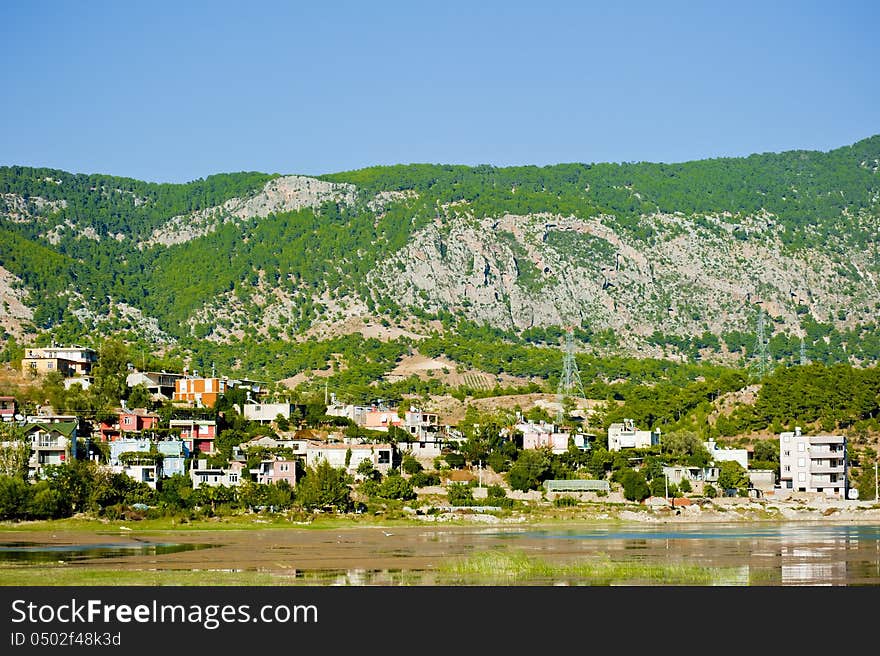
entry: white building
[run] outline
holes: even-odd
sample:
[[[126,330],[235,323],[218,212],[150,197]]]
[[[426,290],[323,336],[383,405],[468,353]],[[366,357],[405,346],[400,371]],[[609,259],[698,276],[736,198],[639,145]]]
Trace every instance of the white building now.
[[[709,453],[712,460],[716,462],[729,461],[734,461],[741,465],[744,469],[748,470],[748,450],[725,447],[721,449],[713,439],[703,443],[704,446]]]
[[[199,459],[197,466],[190,470],[190,475],[193,485],[193,489],[198,489],[201,485],[234,487],[240,485],[241,481],[241,474],[244,467],[243,463],[233,462],[226,468],[212,468],[208,467],[206,459]]]
[[[393,465],[394,446],[390,444],[375,444],[371,443],[355,444],[333,444],[312,442],[308,446],[306,452],[306,465],[312,468],[322,461],[326,461],[334,468],[343,469],[352,474],[356,472],[359,465],[363,460],[369,460],[374,468],[385,474]]]
[[[780,433],[780,487],[798,492],[822,493],[832,497],[847,499],[848,489],[847,471],[848,465],[845,436],[829,435],[806,436],[801,433],[801,427],[796,427],[794,431]]]
[[[623,448],[646,448],[660,443],[660,432],[637,430],[632,419],[624,419],[622,423],[612,423],[608,429],[608,451],[619,451]]]
[[[276,420],[279,415],[285,419],[289,419],[294,409],[294,405],[289,403],[247,403],[243,405],[243,415],[245,419],[263,424],[268,424]]]

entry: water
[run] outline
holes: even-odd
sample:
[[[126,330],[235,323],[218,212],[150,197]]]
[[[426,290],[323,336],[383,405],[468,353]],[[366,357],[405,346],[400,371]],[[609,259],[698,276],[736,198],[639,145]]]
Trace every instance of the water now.
[[[67,544],[49,545],[32,542],[13,542],[0,545],[0,563],[54,563],[61,562],[68,563],[135,555],[154,556],[206,548],[214,545],[139,542],[131,543]]]
[[[281,585],[641,585],[822,586],[880,586],[880,525],[798,521],[754,524],[691,524],[563,525],[551,528],[429,525],[386,529],[367,527],[314,530],[293,528],[232,531],[170,531],[151,538],[146,534],[88,544],[89,535],[68,534],[62,544],[48,537],[42,545],[39,534],[28,534],[29,542],[20,542],[21,534],[0,534],[0,563],[26,567],[59,561],[86,569],[205,572],[206,583],[216,584],[224,572],[232,582],[236,573],[265,572]],[[712,574],[708,579],[687,580],[686,575],[696,569]],[[597,573],[589,568],[595,562],[603,566]]]

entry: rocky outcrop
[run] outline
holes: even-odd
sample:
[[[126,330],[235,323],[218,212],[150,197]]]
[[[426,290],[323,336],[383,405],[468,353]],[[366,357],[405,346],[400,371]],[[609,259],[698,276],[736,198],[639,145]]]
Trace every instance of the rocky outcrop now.
[[[276,178],[269,181],[260,192],[248,198],[233,198],[220,205],[193,213],[174,217],[153,232],[151,237],[137,245],[142,249],[156,244],[169,245],[183,243],[214,231],[218,225],[229,222],[237,222],[256,217],[261,218],[273,213],[294,211],[307,207],[316,207],[328,201],[349,204],[354,203],[356,198],[356,186],[348,184],[331,183],[305,176],[292,175]]]

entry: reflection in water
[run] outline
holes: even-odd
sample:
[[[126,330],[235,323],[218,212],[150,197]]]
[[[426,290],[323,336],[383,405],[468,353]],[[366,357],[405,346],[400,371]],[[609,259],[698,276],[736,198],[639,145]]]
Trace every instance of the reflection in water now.
[[[29,542],[14,542],[0,545],[0,562],[29,563],[70,562],[135,555],[159,555],[212,547],[216,545],[202,544],[151,543],[147,542],[123,543],[106,543],[75,545],[66,544],[60,545],[48,545]]]
[[[671,525],[667,524],[585,526],[567,525],[541,530],[531,527],[471,529],[467,527],[395,529],[392,537],[361,540],[362,532],[311,533],[317,540],[303,540],[298,530],[248,533],[246,537],[229,533],[223,544],[174,544],[172,540],[192,538],[163,536],[168,542],[114,542],[49,546],[37,543],[9,542],[0,545],[0,560],[26,566],[59,561],[114,566],[123,561],[127,568],[168,569],[176,566],[203,572],[206,565],[227,572],[268,572],[284,583],[337,586],[388,585],[674,585],[838,585],[880,586],[880,525],[808,524],[800,523]],[[200,554],[156,560],[157,555],[214,547],[209,557]],[[501,583],[487,582],[492,576]]]

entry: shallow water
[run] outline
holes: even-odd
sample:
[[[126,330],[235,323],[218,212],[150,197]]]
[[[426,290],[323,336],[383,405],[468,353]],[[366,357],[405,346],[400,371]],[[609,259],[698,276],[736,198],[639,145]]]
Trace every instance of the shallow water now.
[[[71,567],[120,570],[206,571],[215,582],[217,572],[267,572],[284,585],[652,585],[689,584],[667,580],[662,573],[644,574],[670,568],[710,570],[718,574],[701,585],[774,586],[880,586],[880,524],[788,523],[671,526],[667,525],[569,525],[551,528],[439,526],[308,530],[298,528],[204,531],[194,530],[154,532],[104,533],[27,533],[30,544],[21,544],[22,533],[0,533],[0,561],[14,559],[23,567],[62,559]],[[478,560],[489,554],[499,556],[501,563],[518,557],[547,566],[519,571],[479,572],[453,566]],[[584,574],[584,565],[596,562],[621,566],[612,577]]]

